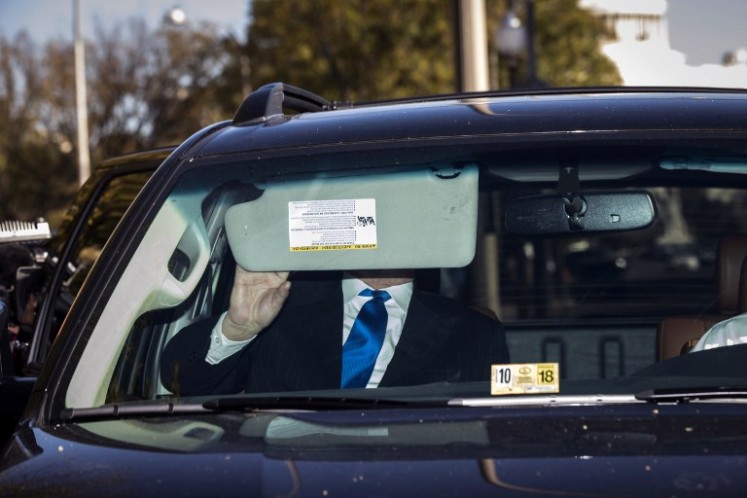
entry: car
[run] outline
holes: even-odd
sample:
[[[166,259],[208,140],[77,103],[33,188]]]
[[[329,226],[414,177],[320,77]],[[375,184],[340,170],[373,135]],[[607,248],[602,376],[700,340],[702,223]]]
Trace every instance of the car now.
[[[431,96],[364,103],[334,102],[286,83],[272,83],[249,94],[231,119],[208,126],[171,151],[157,168],[112,233],[67,314],[0,463],[0,495],[221,496],[744,496],[747,491],[747,439],[742,428],[747,412],[747,344],[700,344],[711,325],[747,311],[747,90],[695,88],[618,88],[544,89]]]
[[[0,329],[0,444],[6,442],[16,425],[29,396],[33,385],[61,325],[86,276],[107,239],[131,202],[156,168],[173,149],[167,147],[146,152],[129,154],[109,159],[96,166],[73,200],[54,236],[44,219],[34,222],[5,222],[8,228],[0,242],[0,250],[16,256],[7,260],[8,266],[3,268],[9,279],[5,300],[9,328]]]

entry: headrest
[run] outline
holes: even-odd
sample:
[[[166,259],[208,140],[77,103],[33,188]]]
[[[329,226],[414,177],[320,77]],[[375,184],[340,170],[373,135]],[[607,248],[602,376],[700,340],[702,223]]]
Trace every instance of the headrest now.
[[[747,234],[725,234],[719,242],[717,276],[718,302],[720,313],[735,314],[740,313],[740,277],[744,260],[747,255]]]

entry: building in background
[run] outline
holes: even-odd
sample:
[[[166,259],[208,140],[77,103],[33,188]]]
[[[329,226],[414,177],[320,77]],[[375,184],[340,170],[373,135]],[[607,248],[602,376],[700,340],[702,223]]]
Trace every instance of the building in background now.
[[[687,65],[685,54],[671,48],[666,15],[668,4],[667,0],[579,0],[579,5],[589,10],[604,23],[610,38],[604,42],[602,50],[617,66],[625,86],[678,86],[747,87],[747,50],[741,49],[725,53],[722,64]]]

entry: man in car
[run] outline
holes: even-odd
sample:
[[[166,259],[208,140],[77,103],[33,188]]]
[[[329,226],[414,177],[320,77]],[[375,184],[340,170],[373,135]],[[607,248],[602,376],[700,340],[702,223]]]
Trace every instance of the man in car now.
[[[703,335],[693,347],[690,352],[695,352],[714,348],[724,346],[743,344],[747,344],[747,314],[740,314],[715,324]]]
[[[500,323],[453,300],[416,289],[413,271],[387,271],[296,273],[291,283],[287,273],[248,272],[237,266],[228,312],[186,327],[168,343],[162,359],[162,382],[174,393],[181,396],[222,393],[290,391],[366,387],[404,386],[438,382],[490,381],[490,364],[508,363],[509,358],[504,334]]]

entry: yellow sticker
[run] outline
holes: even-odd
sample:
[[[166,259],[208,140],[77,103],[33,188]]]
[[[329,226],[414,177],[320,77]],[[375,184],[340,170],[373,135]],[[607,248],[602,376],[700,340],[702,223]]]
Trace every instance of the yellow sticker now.
[[[522,394],[542,394],[559,392],[559,368],[558,363],[540,363],[538,364],[514,364],[492,365],[491,372],[491,395]]]
[[[309,251],[342,250],[367,249],[374,249],[378,248],[376,244],[350,244],[346,245],[338,245],[316,246],[294,247],[290,248],[292,252]]]

